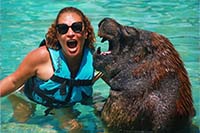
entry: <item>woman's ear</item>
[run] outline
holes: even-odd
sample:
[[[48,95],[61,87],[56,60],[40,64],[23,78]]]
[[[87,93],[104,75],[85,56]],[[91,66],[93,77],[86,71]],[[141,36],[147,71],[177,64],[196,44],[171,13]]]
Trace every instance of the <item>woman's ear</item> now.
[[[84,34],[85,39],[89,38],[88,37],[88,31],[85,31]]]

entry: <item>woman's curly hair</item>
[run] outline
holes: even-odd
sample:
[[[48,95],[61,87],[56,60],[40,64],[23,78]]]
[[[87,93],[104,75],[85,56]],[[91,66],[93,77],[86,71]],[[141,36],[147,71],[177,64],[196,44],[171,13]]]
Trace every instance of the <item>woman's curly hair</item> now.
[[[50,48],[56,49],[60,49],[61,47],[56,35],[57,34],[56,27],[59,18],[62,13],[70,12],[74,12],[81,16],[83,22],[85,26],[87,33],[88,31],[88,36],[86,40],[85,41],[85,46],[91,49],[92,50],[94,50],[94,43],[96,40],[95,41],[95,36],[93,28],[89,20],[83,13],[83,12],[78,9],[74,7],[66,7],[62,9],[61,9],[58,14],[55,21],[54,22],[49,28],[47,33],[46,34],[46,46]]]

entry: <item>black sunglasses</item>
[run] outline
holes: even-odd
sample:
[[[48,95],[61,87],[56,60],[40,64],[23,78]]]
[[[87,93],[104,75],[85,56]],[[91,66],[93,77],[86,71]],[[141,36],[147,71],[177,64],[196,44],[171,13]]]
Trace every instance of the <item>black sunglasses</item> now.
[[[70,26],[69,26],[66,24],[58,24],[57,23],[56,28],[59,33],[60,34],[64,34],[68,32],[69,28],[71,28],[75,33],[79,33],[82,32],[82,24],[83,26],[82,22],[75,22]]]

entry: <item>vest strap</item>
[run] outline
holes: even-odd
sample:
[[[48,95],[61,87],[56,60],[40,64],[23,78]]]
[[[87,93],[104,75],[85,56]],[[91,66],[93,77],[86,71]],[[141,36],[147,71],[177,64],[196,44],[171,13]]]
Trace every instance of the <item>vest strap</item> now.
[[[67,85],[71,87],[76,86],[88,86],[93,84],[92,80],[80,80],[70,79],[64,78],[54,75],[50,78],[53,82],[54,81],[60,83],[61,83],[65,82]]]

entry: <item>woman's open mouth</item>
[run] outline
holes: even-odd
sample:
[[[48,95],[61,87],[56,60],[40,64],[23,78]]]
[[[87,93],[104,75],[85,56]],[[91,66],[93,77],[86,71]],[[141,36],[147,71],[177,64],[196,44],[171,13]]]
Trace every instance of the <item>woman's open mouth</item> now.
[[[66,42],[66,44],[68,48],[69,53],[73,54],[77,52],[78,48],[78,41],[73,39],[69,40]]]
[[[68,40],[67,42],[67,46],[70,48],[76,48],[77,47],[77,43],[79,43],[75,40]]]

